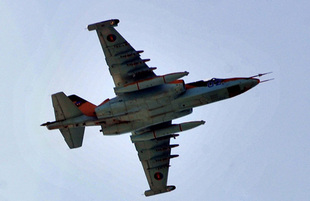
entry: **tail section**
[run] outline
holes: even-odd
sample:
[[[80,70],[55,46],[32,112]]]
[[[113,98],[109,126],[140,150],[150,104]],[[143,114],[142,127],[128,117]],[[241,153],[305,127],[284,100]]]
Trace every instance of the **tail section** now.
[[[85,129],[84,124],[86,121],[90,121],[96,118],[95,110],[96,106],[79,97],[75,95],[71,95],[68,97],[62,92],[60,92],[52,95],[52,101],[54,109],[56,121],[52,122],[46,122],[40,126],[45,126],[49,129],[59,129],[63,136],[69,148],[77,148],[82,146],[83,138]]]
[[[53,94],[52,97],[52,101],[54,109],[56,121],[60,121],[83,115],[83,114],[76,106],[63,92],[58,92],[60,93]]]
[[[63,128],[59,129],[63,136],[66,142],[70,149],[77,148],[82,146],[83,139],[85,128],[86,127],[77,127],[75,128]]]
[[[95,111],[96,105],[93,104],[81,98],[76,95],[70,95],[68,98],[73,102],[84,115],[89,116],[96,116]]]
[[[55,113],[56,122],[63,121],[68,119],[77,117],[83,115],[83,112],[73,103],[71,99],[66,96],[62,91],[58,93],[52,95],[52,100]],[[59,129],[63,136],[69,148],[77,148],[82,146],[83,139],[85,128],[86,127],[78,127],[72,128],[64,127]]]

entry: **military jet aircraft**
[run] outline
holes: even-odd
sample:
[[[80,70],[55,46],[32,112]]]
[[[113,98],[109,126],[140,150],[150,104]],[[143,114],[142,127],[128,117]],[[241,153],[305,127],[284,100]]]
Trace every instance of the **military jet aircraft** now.
[[[233,97],[247,91],[260,83],[259,77],[266,74],[259,74],[255,76],[223,79],[215,78],[205,81],[199,81],[186,84],[181,78],[188,75],[188,72],[178,72],[162,75],[155,75],[153,67],[149,67],[146,63],[150,59],[141,59],[140,55],[143,51],[135,50],[115,29],[119,22],[118,18],[88,25],[88,31],[96,30],[101,45],[115,85],[114,90],[116,97],[107,99],[97,106],[75,95],[66,96],[62,91],[52,95],[52,100],[56,121],[41,124],[49,129],[59,129],[70,149],[82,147],[85,126],[101,126],[101,132],[105,135],[117,135],[131,132],[131,141],[134,143],[144,170],[150,189],[145,191],[145,197],[174,190],[175,186],[167,185],[168,172],[170,159],[178,156],[171,153],[171,149],[179,145],[170,143],[170,138],[175,138],[181,132],[202,125],[205,121],[194,121],[177,124],[172,124],[172,120],[191,114],[194,107],[200,106]]]

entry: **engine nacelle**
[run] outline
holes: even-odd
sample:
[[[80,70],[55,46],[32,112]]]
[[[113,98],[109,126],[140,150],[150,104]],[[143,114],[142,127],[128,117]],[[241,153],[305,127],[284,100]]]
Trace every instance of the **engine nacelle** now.
[[[96,114],[98,118],[108,118],[114,116],[122,115],[127,113],[127,109],[125,104],[124,101],[120,100],[117,101],[111,100],[99,106],[95,109]]]

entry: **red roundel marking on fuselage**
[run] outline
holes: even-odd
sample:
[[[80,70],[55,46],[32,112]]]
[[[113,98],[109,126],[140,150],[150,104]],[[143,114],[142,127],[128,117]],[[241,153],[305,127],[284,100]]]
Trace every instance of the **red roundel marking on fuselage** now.
[[[157,180],[161,180],[163,178],[163,174],[161,172],[157,172],[154,174],[154,178]]]
[[[109,34],[107,37],[107,40],[110,42],[115,42],[116,38],[117,37],[113,34]]]

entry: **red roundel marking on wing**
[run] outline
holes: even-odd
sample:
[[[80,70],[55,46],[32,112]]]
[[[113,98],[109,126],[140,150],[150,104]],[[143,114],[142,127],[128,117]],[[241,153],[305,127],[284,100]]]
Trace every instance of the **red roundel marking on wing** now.
[[[157,180],[161,180],[163,178],[163,174],[161,172],[157,172],[154,174],[154,178]]]
[[[116,38],[117,37],[113,34],[109,34],[107,37],[107,40],[110,42],[115,42]]]

